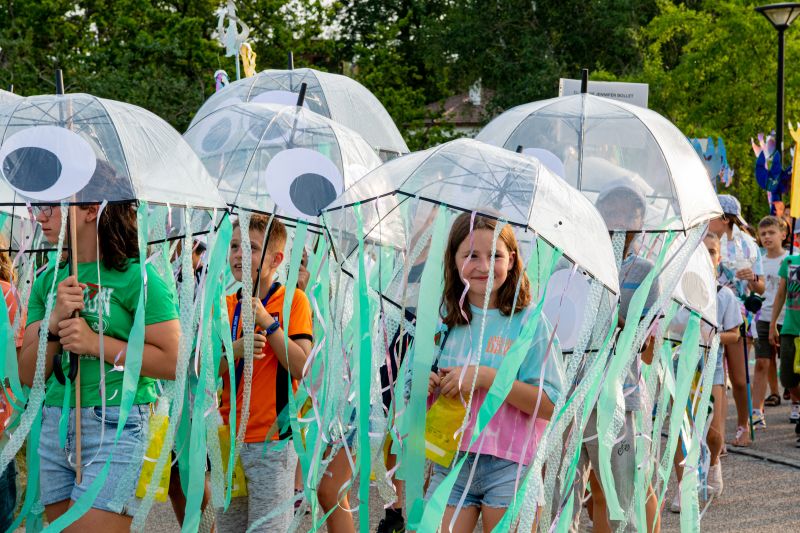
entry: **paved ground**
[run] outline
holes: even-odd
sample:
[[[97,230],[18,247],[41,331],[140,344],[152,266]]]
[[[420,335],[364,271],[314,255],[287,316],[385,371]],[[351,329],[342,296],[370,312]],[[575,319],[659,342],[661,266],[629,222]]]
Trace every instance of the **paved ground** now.
[[[701,530],[711,533],[720,532],[786,533],[800,530],[800,448],[795,448],[794,427],[788,423],[789,406],[784,403],[781,407],[767,408],[768,428],[764,431],[758,431],[753,446],[748,449],[738,449],[729,446],[729,455],[722,460],[725,488],[723,494],[709,505],[701,521]],[[179,530],[171,509],[168,504],[160,504],[151,513],[147,528],[150,533],[175,532]],[[666,510],[663,514],[662,532],[680,532],[679,516]],[[732,440],[735,429],[735,409],[732,398],[729,402],[728,440]],[[675,488],[674,480],[669,487],[666,502],[671,501]],[[371,520],[373,532],[380,517],[376,514]],[[372,508],[380,509],[377,499]]]

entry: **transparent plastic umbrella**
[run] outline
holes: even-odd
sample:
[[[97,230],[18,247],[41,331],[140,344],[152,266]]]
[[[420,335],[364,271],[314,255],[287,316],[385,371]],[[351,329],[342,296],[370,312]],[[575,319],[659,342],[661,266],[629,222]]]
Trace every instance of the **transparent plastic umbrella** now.
[[[608,234],[598,213],[589,202],[535,159],[514,154],[471,139],[457,139],[428,150],[414,153],[386,163],[353,185],[325,210],[326,225],[330,230],[354,233],[355,220],[351,209],[343,209],[358,203],[372,202],[374,209],[363,209],[365,233],[385,244],[406,242],[406,231],[400,205],[415,198],[441,204],[462,211],[475,211],[504,219],[512,225],[536,233],[614,292],[618,292],[618,276]],[[355,249],[351,246],[340,251],[344,257],[351,255]]]
[[[8,91],[0,89],[0,105],[12,103],[22,98],[22,97],[18,95]]]
[[[650,231],[683,230],[699,225],[722,214],[704,165],[684,135],[669,121],[654,111],[628,104],[587,94],[579,94],[525,104],[506,111],[490,122],[475,139],[512,150],[548,150],[563,164],[563,178],[594,202],[617,183],[630,182],[640,189],[647,199],[647,210],[643,227],[626,217],[624,211],[608,226],[611,231]]]
[[[295,106],[302,83],[308,84],[304,105],[313,111],[331,119],[359,133],[384,160],[410,152],[398,129],[379,100],[361,84],[349,77],[306,68],[292,70],[265,70],[251,77],[234,82],[210,97],[196,114],[190,127],[194,126],[212,112],[224,106],[240,102],[268,103]]]
[[[94,203],[142,200],[152,203],[210,209],[225,209],[226,205],[199,159],[176,131],[162,119],[139,107],[86,94],[34,96],[22,99],[13,105],[0,107],[0,170],[5,181],[24,198],[34,202],[57,204],[64,201],[76,203]]]
[[[701,243],[691,255],[681,276],[673,292],[673,299],[684,308],[679,310],[675,317],[668,327],[668,336],[671,340],[679,341],[683,335],[689,316],[689,310],[694,311],[700,315],[708,328],[716,329],[717,323],[717,316],[716,293],[717,281],[716,272],[705,245]],[[708,343],[708,334],[703,340]],[[676,241],[676,246],[681,246]]]
[[[275,215],[288,220],[304,220],[316,224],[319,212],[366,173],[380,165],[381,161],[366,141],[353,131],[303,107],[253,103],[238,103],[219,108],[192,125],[185,135],[186,140],[199,156],[225,200],[234,208]]]

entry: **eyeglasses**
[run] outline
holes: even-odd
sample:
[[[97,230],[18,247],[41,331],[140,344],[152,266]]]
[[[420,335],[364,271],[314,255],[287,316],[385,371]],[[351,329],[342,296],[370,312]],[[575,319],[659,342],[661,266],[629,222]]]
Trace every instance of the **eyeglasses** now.
[[[34,217],[38,217],[39,213],[44,214],[45,217],[48,218],[52,217],[54,208],[54,206],[43,206],[35,206],[31,207]]]

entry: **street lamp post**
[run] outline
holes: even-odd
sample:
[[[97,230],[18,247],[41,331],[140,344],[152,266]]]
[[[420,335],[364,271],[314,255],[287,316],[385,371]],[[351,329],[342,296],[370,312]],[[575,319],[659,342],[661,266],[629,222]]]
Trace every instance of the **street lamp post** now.
[[[784,65],[785,31],[800,14],[800,3],[779,3],[756,7],[755,10],[760,13],[768,19],[778,33],[778,55],[777,78],[777,101],[776,124],[776,147],[782,160],[783,142],[784,100]]]

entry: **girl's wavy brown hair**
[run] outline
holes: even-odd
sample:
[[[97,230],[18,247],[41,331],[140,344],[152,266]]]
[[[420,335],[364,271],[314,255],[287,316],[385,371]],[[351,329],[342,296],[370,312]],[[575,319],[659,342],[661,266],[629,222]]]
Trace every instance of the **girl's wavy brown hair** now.
[[[121,203],[107,204],[101,213],[98,228],[98,236],[100,252],[103,264],[109,270],[114,269],[120,271],[126,271],[130,260],[139,258],[138,231],[136,208],[133,203]]]
[[[444,261],[444,290],[442,300],[443,323],[449,327],[468,324],[472,318],[470,305],[464,305],[465,320],[459,303],[465,287],[456,265],[456,253],[462,242],[469,237],[471,213],[464,213],[456,218],[450,230]],[[518,244],[512,227],[507,224],[500,231],[497,242],[502,241],[510,252],[515,254],[513,265],[504,283],[497,292],[497,304],[501,314],[508,316],[527,307],[531,301],[530,283],[525,273]],[[488,230],[494,232],[499,222],[491,218],[476,216],[472,230]],[[515,301],[518,284],[519,292]]]
[[[5,236],[0,236],[0,262],[0,280],[12,283],[16,281],[16,274],[13,267],[13,263],[8,252],[9,246],[8,241]]]

